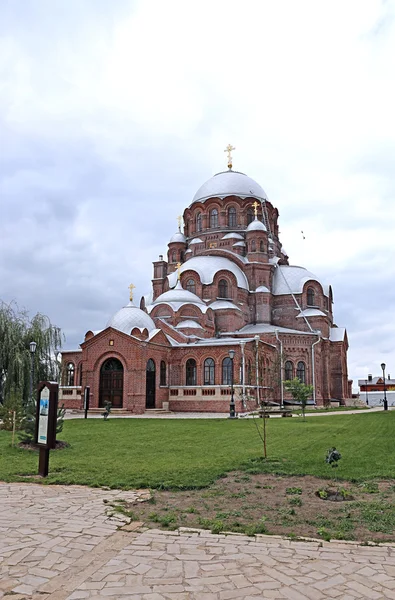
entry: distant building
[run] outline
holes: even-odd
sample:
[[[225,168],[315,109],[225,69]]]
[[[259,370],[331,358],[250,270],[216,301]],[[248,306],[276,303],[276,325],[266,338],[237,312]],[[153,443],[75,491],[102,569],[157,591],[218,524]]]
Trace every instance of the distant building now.
[[[314,385],[314,398],[320,406],[335,398],[342,403],[352,395],[347,372],[347,330],[335,326],[332,313],[333,296],[332,289],[304,267],[289,265],[287,254],[279,238],[278,213],[259,184],[244,174],[233,170],[230,156],[227,171],[215,175],[201,186],[184,212],[183,224],[168,242],[167,261],[161,256],[153,264],[152,292],[142,298],[138,307],[131,301],[113,315],[102,331],[87,331],[79,350],[63,352],[63,384],[60,390],[60,402],[69,408],[81,408],[83,387],[90,386],[90,407],[101,407],[109,400],[115,408],[122,408],[133,413],[143,413],[146,409],[168,407],[176,411],[203,411],[224,412],[229,409],[230,387],[233,371],[237,411],[254,408],[259,400],[282,401],[281,381],[295,377]],[[233,362],[229,355],[230,349],[235,352]]]
[[[379,392],[384,391],[384,381],[383,376],[373,377],[372,375],[368,375],[367,379],[359,379],[358,384],[361,393],[366,391],[371,392]],[[391,379],[390,375],[388,374],[385,379],[385,387],[386,391],[395,391],[395,379]]]

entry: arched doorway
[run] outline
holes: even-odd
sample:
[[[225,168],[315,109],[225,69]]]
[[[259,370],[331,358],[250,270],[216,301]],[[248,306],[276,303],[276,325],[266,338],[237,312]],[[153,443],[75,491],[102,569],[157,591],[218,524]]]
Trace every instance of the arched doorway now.
[[[146,370],[146,408],[155,408],[155,397],[156,379],[156,375],[155,362],[150,358],[147,363]]]
[[[106,402],[110,402],[113,408],[123,408],[123,367],[121,362],[115,358],[110,358],[105,361],[101,367],[100,372],[99,403],[99,407],[104,407]]]

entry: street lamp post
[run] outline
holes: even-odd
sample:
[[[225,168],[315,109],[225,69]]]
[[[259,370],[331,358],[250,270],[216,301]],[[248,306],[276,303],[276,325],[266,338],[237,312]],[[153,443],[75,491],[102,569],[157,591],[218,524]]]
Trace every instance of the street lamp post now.
[[[384,406],[384,410],[388,410],[388,404],[386,394],[386,390],[385,371],[386,365],[387,364],[383,363],[381,364],[381,368],[383,372],[384,390],[384,400],[383,404]]]
[[[234,395],[234,361],[235,351],[233,350],[229,350],[229,355],[231,362],[231,392],[230,409],[230,413],[229,418],[233,419],[236,418],[235,408]]]
[[[29,346],[30,347],[31,361],[30,385],[30,389],[29,398],[30,402],[34,401],[33,400],[33,390],[34,370],[34,353],[35,355],[37,345],[36,342],[32,341]]]
[[[368,395],[368,391],[367,386],[368,384],[368,380],[365,380],[365,385],[366,401],[366,405],[369,405]]]

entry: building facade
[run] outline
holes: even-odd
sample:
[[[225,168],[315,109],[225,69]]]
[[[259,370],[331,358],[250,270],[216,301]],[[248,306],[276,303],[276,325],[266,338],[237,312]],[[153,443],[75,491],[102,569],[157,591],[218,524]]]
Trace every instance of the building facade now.
[[[113,407],[140,414],[148,409],[168,407],[172,411],[227,412],[233,389],[237,412],[253,409],[261,401],[282,403],[288,399],[282,381],[296,377],[314,386],[313,398],[319,406],[335,399],[342,403],[352,395],[347,373],[347,333],[334,324],[332,308],[333,298],[332,289],[303,267],[290,265],[288,256],[279,238],[278,213],[259,184],[244,174],[233,170],[229,159],[228,170],[215,175],[201,186],[183,215],[183,224],[169,241],[166,259],[162,254],[154,264],[151,293],[142,298],[138,307],[132,300],[111,317],[103,331],[88,331],[78,350],[62,352],[63,378],[59,400],[68,408],[81,408],[84,386],[90,387],[90,407],[100,408],[109,400]]]

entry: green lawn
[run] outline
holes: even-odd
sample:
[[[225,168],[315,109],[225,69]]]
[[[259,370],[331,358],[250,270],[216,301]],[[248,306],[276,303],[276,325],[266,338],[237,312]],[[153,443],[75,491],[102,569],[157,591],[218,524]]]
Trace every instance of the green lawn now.
[[[292,474],[308,474],[324,477],[337,476],[344,479],[365,480],[369,478],[395,478],[395,446],[394,441],[395,412],[336,416],[283,419],[270,419],[267,423],[269,460],[261,461],[262,448],[253,420],[173,420],[147,419],[67,420],[60,438],[70,444],[70,448],[51,452],[49,483],[81,484],[119,488],[149,487],[154,488],[194,488],[206,486],[226,472],[242,468],[247,471]],[[24,476],[37,474],[38,453],[10,447],[11,434],[0,430],[0,481],[21,481]],[[338,469],[332,469],[324,463],[326,450],[335,445],[343,455]]]

